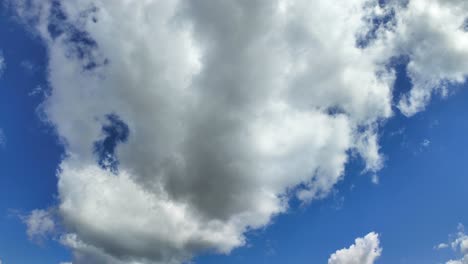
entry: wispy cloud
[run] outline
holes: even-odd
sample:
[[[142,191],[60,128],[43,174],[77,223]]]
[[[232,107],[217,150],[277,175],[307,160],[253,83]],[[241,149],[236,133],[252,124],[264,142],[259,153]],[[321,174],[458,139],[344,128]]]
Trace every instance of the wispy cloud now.
[[[6,145],[7,139],[5,134],[1,128],[0,129],[0,148],[5,147]]]
[[[6,63],[2,52],[0,49],[0,76],[1,78],[5,70],[6,66]]]

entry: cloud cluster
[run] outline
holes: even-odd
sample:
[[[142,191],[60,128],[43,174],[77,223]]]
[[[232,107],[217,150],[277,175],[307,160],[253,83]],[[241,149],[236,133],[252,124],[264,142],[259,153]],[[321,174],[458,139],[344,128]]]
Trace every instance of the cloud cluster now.
[[[374,174],[384,165],[378,142],[379,123],[392,116],[392,93],[395,73],[388,63],[393,57],[409,57],[408,73],[415,87],[400,100],[399,107],[407,116],[423,109],[433,91],[448,89],[446,84],[463,82],[466,70],[463,57],[468,50],[467,37],[462,26],[465,1],[390,1],[384,5],[376,0],[355,0],[336,3],[324,0],[188,1],[125,1],[103,0],[62,1],[24,0],[9,2],[24,21],[33,26],[49,49],[49,81],[53,89],[43,104],[45,113],[66,147],[67,157],[61,163],[59,173],[59,213],[68,232],[62,236],[62,242],[74,250],[76,263],[179,263],[205,251],[228,253],[234,248],[245,244],[245,232],[266,226],[274,216],[287,210],[289,198],[293,195],[306,202],[325,197],[342,177],[350,154],[360,156],[366,163],[364,171]]]
[[[458,229],[458,233],[456,234],[455,239],[448,244],[443,243],[436,247],[439,249],[447,248],[450,245],[452,249],[462,255],[462,257],[458,259],[453,259],[446,262],[446,264],[468,264],[468,235],[465,234],[464,226],[461,224],[459,224]]]
[[[382,252],[382,249],[379,245],[379,236],[377,233],[371,232],[364,237],[356,239],[354,244],[347,248],[339,250],[332,254],[328,260],[328,264],[373,264],[380,256]]]

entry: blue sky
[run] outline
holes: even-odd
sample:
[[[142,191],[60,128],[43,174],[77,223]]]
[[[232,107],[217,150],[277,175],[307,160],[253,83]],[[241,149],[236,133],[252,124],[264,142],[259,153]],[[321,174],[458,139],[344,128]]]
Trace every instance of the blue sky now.
[[[231,254],[214,254],[219,248],[213,245],[193,254],[193,262],[201,264],[220,263],[327,263],[331,254],[354,243],[355,239],[371,232],[378,232],[382,253],[375,263],[382,264],[407,263],[443,263],[463,256],[451,249],[434,249],[438,244],[451,242],[450,235],[457,233],[457,224],[468,224],[466,204],[468,141],[468,90],[465,84],[448,84],[448,95],[442,98],[436,91],[425,109],[408,115],[399,102],[419,80],[410,78],[406,67],[407,59],[392,65],[396,77],[391,96],[392,116],[382,113],[372,127],[378,126],[378,132],[371,130],[378,138],[379,154],[383,161],[383,167],[364,170],[372,161],[357,149],[345,149],[349,159],[339,180],[330,188],[324,198],[305,201],[290,193],[288,209],[260,225],[245,232],[246,244],[233,246]],[[72,232],[80,233],[80,224],[69,219],[74,216],[60,205],[66,200],[66,188],[60,191],[57,184],[62,172],[58,168],[74,158],[70,164],[88,165],[89,158],[80,152],[81,138],[66,129],[71,119],[82,126],[78,108],[100,109],[91,103],[94,99],[86,97],[86,92],[76,94],[78,103],[71,105],[66,96],[61,97],[62,72],[56,67],[65,61],[59,56],[52,62],[49,53],[60,51],[59,46],[55,46],[13,17],[13,11],[3,8],[0,13],[1,54],[5,62],[5,67],[0,79],[0,127],[5,139],[0,148],[0,264],[44,264],[65,262],[86,263],[75,254],[85,254],[60,240],[62,235]],[[135,115],[125,113],[125,102],[133,100],[129,95],[121,101],[102,98],[103,104],[112,105],[106,110],[111,110],[89,122],[100,122],[95,131],[102,137],[90,139],[89,156],[104,171],[108,170],[120,178],[115,162],[125,171],[138,171],[138,166],[132,163],[135,153],[153,153],[115,148],[132,144],[132,136],[148,137],[155,129],[138,135],[145,126],[139,126],[140,121],[153,113],[143,110]],[[27,220],[34,209],[48,210],[59,227],[27,237]],[[66,57],[72,65],[84,65],[79,60],[90,60],[99,64],[100,56],[88,51],[85,45],[85,55],[80,58]],[[193,202],[194,209],[213,217],[218,211]],[[216,83],[215,79],[201,75],[199,83]],[[117,48],[108,53],[110,64],[119,59],[110,57],[121,51]],[[123,138],[112,133],[124,127]],[[61,117],[60,109],[70,114],[69,119]],[[299,182],[293,186],[300,189],[309,183]],[[84,240],[92,246],[93,240],[84,235]],[[109,45],[105,39],[99,39],[98,44]],[[86,84],[86,77],[81,77],[75,80]],[[63,44],[77,47],[82,42]],[[72,87],[74,80],[63,77]],[[184,189],[183,193],[193,191],[197,197],[197,190]],[[343,111],[353,115],[343,103]],[[373,175],[378,175],[378,182],[372,182]],[[56,93],[49,100],[46,95]],[[138,175],[135,182],[142,184]],[[71,144],[64,144],[64,137]],[[108,73],[104,70],[95,75]],[[116,236],[115,240],[127,238]]]

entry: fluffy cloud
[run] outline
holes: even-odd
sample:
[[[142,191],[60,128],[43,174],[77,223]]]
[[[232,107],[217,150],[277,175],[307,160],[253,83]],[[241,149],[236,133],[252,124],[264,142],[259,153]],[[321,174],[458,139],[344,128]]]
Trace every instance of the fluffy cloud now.
[[[54,232],[55,227],[55,223],[52,215],[50,211],[42,210],[34,210],[28,215],[22,218],[27,227],[27,234],[30,240],[40,242],[48,235]]]
[[[423,110],[435,91],[445,96],[452,85],[464,83],[468,72],[468,37],[466,24],[468,9],[468,2],[461,0],[410,0],[406,9],[402,10],[401,16],[397,16],[398,24],[396,31],[398,37],[397,48],[404,54],[409,56],[408,73],[413,84],[411,91],[401,99],[398,105],[401,111],[407,115],[412,115],[419,111]]]
[[[433,248],[437,249],[442,249],[450,247],[449,246],[449,245],[445,243],[441,243],[439,244]]]
[[[98,0],[64,1],[27,0],[10,2],[22,19],[33,26],[48,47],[51,91],[42,108],[66,147],[67,157],[61,163],[59,173],[59,212],[67,231],[60,240],[75,251],[75,263],[180,263],[203,251],[230,252],[233,248],[245,245],[245,231],[266,226],[274,216],[287,210],[289,196],[296,195],[305,202],[324,197],[342,177],[349,153],[357,154],[366,162],[365,171],[373,174],[384,165],[378,142],[379,122],[392,116],[392,91],[395,74],[388,64],[392,57],[409,56],[408,72],[415,86],[399,103],[400,110],[409,115],[423,108],[433,90],[441,89],[442,84],[464,82],[463,64],[453,63],[449,69],[434,66],[433,58],[446,59],[439,49],[464,42],[468,36],[457,26],[462,14],[455,12],[457,4],[465,8],[461,1],[415,0],[406,5],[400,1],[390,1],[385,7],[372,0],[343,1],[338,4],[325,0],[192,1],[132,1]],[[460,44],[452,56],[458,60],[468,46]],[[427,21],[433,26],[422,35],[415,34]],[[429,41],[428,45],[416,45],[421,39]],[[437,42],[444,38],[457,38],[444,43]],[[438,7],[445,11],[441,14],[431,10]],[[454,18],[449,27],[445,21]]]
[[[328,264],[372,264],[381,256],[382,250],[379,245],[379,237],[377,233],[371,232],[362,238],[358,238],[355,240],[355,244],[351,245],[350,247],[339,250],[332,254],[328,260]]]
[[[459,259],[456,259],[447,261],[446,264],[468,264],[468,235],[465,234],[464,226],[460,223],[458,227],[458,232],[453,240],[449,243],[453,250],[457,252],[463,256]],[[444,245],[444,247],[438,247],[438,249],[447,248],[448,244],[443,243],[439,245]]]

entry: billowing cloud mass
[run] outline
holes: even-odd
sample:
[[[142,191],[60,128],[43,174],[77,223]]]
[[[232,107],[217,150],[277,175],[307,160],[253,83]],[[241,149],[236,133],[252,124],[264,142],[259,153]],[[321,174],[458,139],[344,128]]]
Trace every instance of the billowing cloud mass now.
[[[413,88],[396,103],[404,114],[411,115],[423,109],[434,91],[445,94],[452,84],[464,82],[467,71],[468,37],[464,28],[468,5],[462,0],[421,0],[401,1],[353,0],[336,2],[323,0],[187,1],[145,1],[100,0],[62,1],[24,0],[9,2],[20,17],[40,35],[48,47],[51,92],[42,108],[66,147],[67,156],[61,163],[58,178],[59,201],[58,210],[67,231],[60,239],[76,253],[74,263],[179,263],[205,251],[225,253],[245,244],[245,232],[268,225],[273,217],[288,210],[288,199],[294,195],[305,202],[325,197],[342,177],[350,154],[361,157],[366,163],[364,171],[373,175],[384,165],[378,142],[380,122],[392,116],[394,71],[390,65],[391,59],[406,57]]]
[[[382,250],[379,245],[379,234],[372,232],[362,238],[358,238],[355,240],[355,244],[351,245],[350,247],[339,250],[332,254],[328,260],[328,264],[372,264],[381,256]]]

